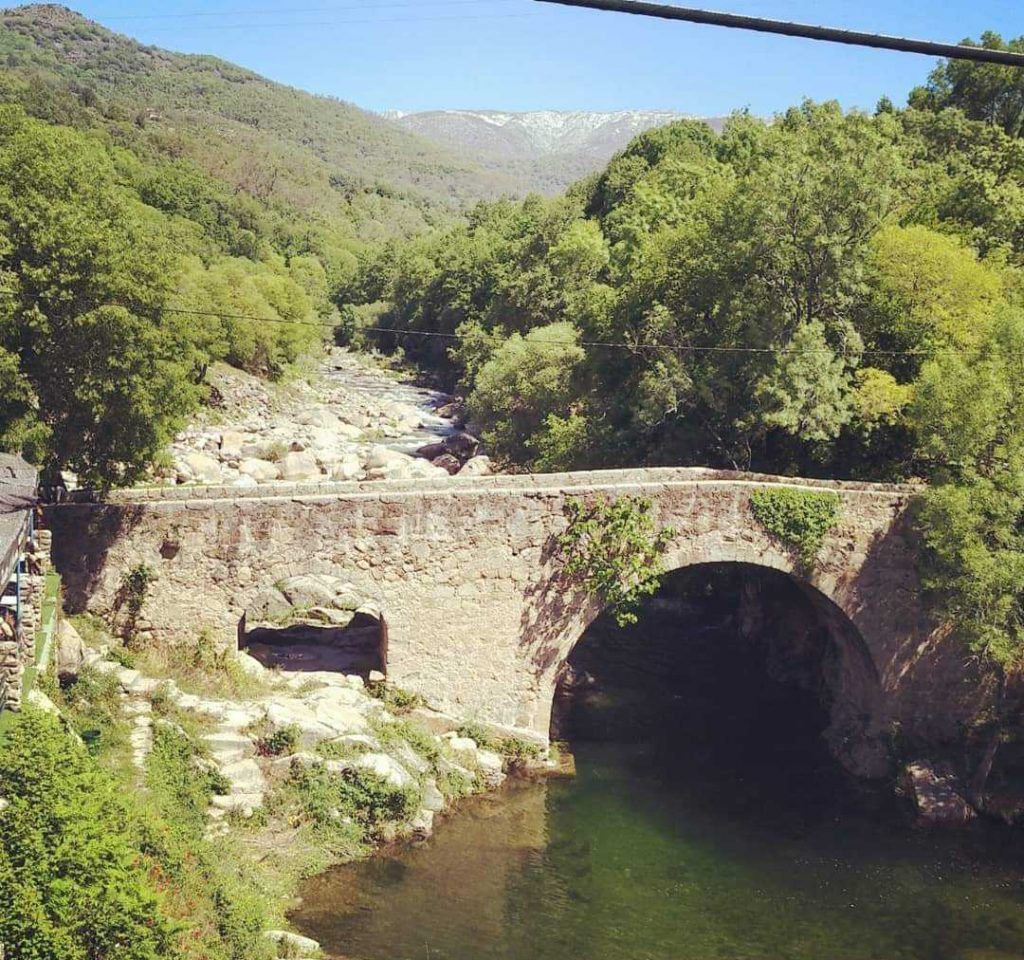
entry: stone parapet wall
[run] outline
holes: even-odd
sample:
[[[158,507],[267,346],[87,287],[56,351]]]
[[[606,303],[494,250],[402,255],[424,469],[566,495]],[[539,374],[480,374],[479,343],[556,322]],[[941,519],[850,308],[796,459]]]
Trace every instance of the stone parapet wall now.
[[[105,503],[184,502],[191,501],[289,498],[314,496],[339,497],[390,495],[409,493],[419,496],[435,493],[467,494],[472,492],[495,493],[503,491],[570,491],[593,492],[641,486],[651,488],[663,484],[724,483],[789,486],[835,491],[850,495],[857,492],[905,497],[920,488],[910,485],[796,478],[702,468],[644,468],[543,474],[505,474],[480,477],[455,476],[440,480],[412,480],[357,482],[279,482],[250,488],[216,485],[184,485],[136,488],[111,492],[105,499]],[[71,494],[72,502],[93,502],[95,496],[87,490]]]

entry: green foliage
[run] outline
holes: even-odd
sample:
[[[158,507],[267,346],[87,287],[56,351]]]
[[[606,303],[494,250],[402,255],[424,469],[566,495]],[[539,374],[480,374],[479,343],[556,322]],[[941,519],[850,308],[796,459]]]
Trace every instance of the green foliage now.
[[[586,354],[578,344],[579,334],[569,322],[559,322],[531,330],[524,338],[516,332],[498,347],[477,372],[469,403],[475,417],[482,426],[484,438],[497,455],[521,462],[528,461],[530,444],[549,416],[565,409],[570,399],[574,373]]]
[[[201,833],[205,823],[206,813],[210,798],[216,793],[223,792],[223,781],[215,775],[210,764],[202,762],[201,752],[189,736],[174,725],[165,721],[154,726],[153,748],[147,760],[146,775],[147,785],[159,799],[160,804],[166,809],[173,809],[175,822],[186,832]]]
[[[785,487],[758,489],[751,494],[750,503],[753,515],[765,530],[782,542],[794,548],[803,566],[809,569],[813,567],[826,535],[838,524],[842,505],[837,494]]]
[[[493,749],[497,741],[495,737],[489,729],[484,725],[476,721],[469,720],[462,723],[457,729],[458,736],[474,740],[480,748],[487,749]]]
[[[256,744],[258,755],[269,757],[277,757],[289,755],[295,752],[299,744],[300,738],[300,731],[295,724],[279,727],[258,740]]]
[[[377,836],[387,827],[407,821],[416,811],[420,800],[418,791],[410,787],[396,787],[384,778],[366,771],[351,769],[333,775],[322,766],[305,766],[292,771],[289,786],[301,807],[303,818],[318,829],[329,834],[340,832],[342,839],[351,839],[352,831],[347,827],[352,823],[357,824],[364,840]]]
[[[175,926],[162,910],[162,899],[132,838],[131,821],[121,790],[53,718],[28,711],[19,717],[0,752],[0,792],[7,803],[0,811],[0,938],[11,960],[90,960],[99,956],[137,960],[174,956]]]
[[[399,714],[406,712],[425,704],[425,700],[420,694],[409,691],[384,681],[374,681],[367,684],[367,692],[376,699],[380,700],[390,709]]]
[[[930,76],[926,86],[917,88],[910,95],[911,104],[920,109],[939,111],[949,108],[959,109],[971,119],[998,125],[1012,136],[1024,135],[1024,81],[1019,70],[1012,67],[958,60],[941,61]],[[980,42],[968,40],[964,43],[993,50],[1024,52],[1024,37],[1006,41],[996,32],[987,31],[982,34]]]
[[[912,409],[919,429],[918,441],[935,482],[919,498],[914,520],[921,540],[922,579],[937,607],[972,651],[1008,671],[1018,671],[1024,662],[1024,490],[1024,314],[1019,310],[1004,311],[971,352],[941,354],[925,365]]]
[[[578,498],[567,499],[564,509],[568,527],[556,538],[567,576],[579,579],[587,591],[611,611],[620,626],[637,622],[637,609],[643,597],[653,594],[657,589],[664,571],[662,556],[676,532],[668,527],[656,529],[651,502],[645,498],[627,496],[613,500],[599,499],[589,504]]]
[[[379,335],[372,342],[436,370],[449,385],[465,388],[472,421],[481,425],[493,450],[515,464],[542,471],[631,464],[697,464],[774,472],[890,479],[916,474],[918,463],[908,409],[922,365],[942,350],[968,348],[1022,288],[1018,271],[1024,260],[1024,165],[1020,141],[949,110],[843,114],[836,104],[804,104],[768,122],[737,113],[717,138],[703,125],[684,121],[641,136],[597,180],[579,185],[560,199],[480,204],[465,225],[390,246],[365,260],[345,299],[381,311],[379,325],[411,334]],[[411,335],[421,332],[459,337],[451,350],[442,338]]]
[[[138,620],[151,585],[157,575],[146,563],[140,563],[127,570],[121,580],[115,600],[115,608],[123,614],[122,635],[127,642],[134,642]]]

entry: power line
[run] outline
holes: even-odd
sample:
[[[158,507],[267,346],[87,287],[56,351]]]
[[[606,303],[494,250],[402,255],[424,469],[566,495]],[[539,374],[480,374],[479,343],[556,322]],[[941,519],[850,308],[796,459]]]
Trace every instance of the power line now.
[[[351,18],[320,20],[303,20],[272,22],[249,22],[243,23],[190,25],[182,28],[192,32],[199,30],[211,31],[222,30],[254,30],[268,28],[279,29],[313,27],[324,27],[344,25],[396,24],[435,22],[451,22],[505,20],[510,19],[538,19],[543,15],[529,12],[523,13],[464,14],[447,16],[420,16],[398,17]]]
[[[601,341],[549,338],[535,338],[529,342],[551,345],[625,349],[635,352],[645,350],[663,350],[675,353],[683,352],[715,354],[774,354],[835,355],[834,351],[826,349],[812,350],[781,347],[701,346],[658,343],[638,343],[626,341]],[[286,318],[168,306],[160,306],[151,311],[158,314],[173,314],[262,323],[308,326],[326,330],[335,330],[339,324],[335,322],[302,320],[291,320]],[[488,331],[465,334],[374,326],[358,328],[358,332],[445,339],[459,341],[482,336],[498,342],[507,342],[511,337]],[[859,356],[912,357],[932,355],[933,351],[865,349],[859,352]],[[18,297],[16,291],[0,290],[0,296]],[[122,304],[106,304],[100,306],[124,308]],[[37,304],[43,298],[32,298]]]
[[[626,341],[599,341],[551,338],[535,338],[529,342],[547,345],[576,346],[622,349],[633,351],[652,350],[665,350],[675,352],[762,354],[833,355],[835,351],[764,347],[738,347],[676,345],[661,343],[634,343]],[[223,319],[267,323],[298,324],[334,330],[338,324],[321,321],[288,320],[278,317],[262,317],[244,314],[226,313],[171,307],[162,307],[159,312],[182,314]],[[498,342],[507,342],[510,338],[502,334],[484,331],[472,335],[374,326],[357,328],[359,332],[435,338],[457,341],[483,336]],[[926,351],[873,350],[862,350],[859,355],[884,356],[917,356],[926,355]]]
[[[697,9],[671,6],[633,0],[537,0],[539,2],[681,21],[852,45],[906,52],[946,58],[998,64],[1024,68],[1024,54],[958,44],[952,44],[896,37],[864,32]]]
[[[474,5],[479,6],[484,2],[497,4],[502,3],[521,3],[521,0],[430,0],[428,4],[407,0],[392,2],[335,6],[269,8],[259,9],[211,10],[176,12],[172,13],[111,15],[95,14],[96,19],[104,21],[145,21],[236,16],[259,16],[281,14],[332,13],[355,11],[374,11],[380,9],[439,7]]]

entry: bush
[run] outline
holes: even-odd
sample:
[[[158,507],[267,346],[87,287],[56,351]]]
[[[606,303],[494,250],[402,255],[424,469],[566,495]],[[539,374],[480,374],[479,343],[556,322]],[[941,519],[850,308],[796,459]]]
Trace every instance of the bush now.
[[[299,728],[295,725],[289,725],[276,729],[257,740],[256,745],[257,752],[260,756],[269,757],[279,757],[293,754],[299,745],[300,737]]]
[[[765,530],[784,543],[796,549],[801,565],[808,569],[813,567],[826,534],[837,525],[840,514],[840,500],[836,493],[811,491],[785,487],[756,490],[751,496],[751,508],[755,517]]]
[[[380,700],[388,707],[397,713],[403,713],[425,704],[425,700],[421,695],[390,684],[385,681],[375,681],[367,684],[367,692],[376,699]]]
[[[350,835],[346,822],[359,824],[364,840],[376,836],[385,825],[406,822],[418,808],[420,798],[417,790],[411,787],[397,787],[384,778],[370,772],[353,769],[334,774],[318,765],[293,770],[288,784],[299,803],[303,818],[319,829],[334,832],[339,830]]]
[[[0,792],[8,803],[0,812],[0,941],[6,945],[8,960],[85,960],[116,956],[122,960],[153,960],[174,955],[174,926],[161,910],[161,902],[134,837],[123,793],[116,784],[52,717],[28,711],[19,716],[0,752]]]
[[[567,575],[580,578],[587,591],[607,606],[620,626],[637,622],[637,610],[643,597],[651,595],[657,590],[664,572],[662,556],[675,533],[670,526],[656,531],[650,499],[626,496],[613,500],[599,499],[589,505],[579,498],[568,498],[564,510],[568,523],[564,532],[556,538]]]

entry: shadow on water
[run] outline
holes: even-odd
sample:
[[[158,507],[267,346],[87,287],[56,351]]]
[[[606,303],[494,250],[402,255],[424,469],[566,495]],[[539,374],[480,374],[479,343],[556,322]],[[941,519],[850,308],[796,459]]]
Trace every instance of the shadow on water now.
[[[736,581],[707,572],[676,577],[648,605],[639,625],[624,631],[599,618],[576,649],[562,684],[556,721],[577,759],[575,778],[511,784],[496,797],[468,802],[424,844],[329,872],[309,883],[294,921],[334,955],[372,960],[792,960],[1006,960],[1024,957],[1024,852],[1014,834],[982,824],[960,833],[915,830],[888,785],[858,785],[832,760],[820,734],[829,722],[829,652],[775,637],[740,629],[731,595]]]

